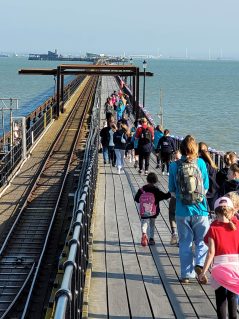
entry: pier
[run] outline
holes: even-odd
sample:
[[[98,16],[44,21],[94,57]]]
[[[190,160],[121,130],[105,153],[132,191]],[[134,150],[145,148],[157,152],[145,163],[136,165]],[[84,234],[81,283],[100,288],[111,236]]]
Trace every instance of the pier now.
[[[87,303],[87,318],[196,318],[216,318],[214,290],[209,285],[201,286],[195,278],[189,285],[181,285],[180,281],[178,247],[169,245],[171,236],[168,218],[168,200],[160,203],[161,212],[156,221],[155,246],[142,247],[140,243],[141,239],[141,230],[137,204],[134,201],[134,196],[138,189],[146,183],[146,177],[138,174],[132,163],[125,160],[126,165],[122,174],[117,175],[117,169],[108,165],[104,165],[102,156],[100,153],[98,179],[95,210],[92,255],[92,272]],[[151,154],[149,171],[157,174],[159,178],[159,187],[167,193],[167,176],[162,176],[156,168],[156,158]],[[112,87],[112,79],[104,77],[102,85],[102,102],[118,87]],[[104,115],[101,111],[101,118],[104,119]]]
[[[168,201],[160,202],[160,214],[156,220],[155,246],[141,247],[141,231],[138,207],[134,200],[134,196],[138,189],[146,183],[146,176],[140,175],[129,160],[125,160],[125,167],[121,175],[117,174],[117,169],[109,164],[103,164],[103,157],[99,150],[99,131],[105,118],[104,105],[107,97],[119,89],[120,78],[107,74],[100,76],[98,69],[94,75],[81,77],[73,89],[69,86],[66,93],[59,87],[58,97],[29,115],[27,129],[32,129],[34,134],[34,123],[41,123],[42,130],[35,137],[27,149],[27,157],[7,176],[5,169],[2,181],[0,204],[1,217],[0,222],[1,237],[0,268],[0,318],[52,318],[56,319],[97,318],[145,318],[216,318],[216,311],[214,291],[209,285],[202,285],[195,279],[190,280],[190,284],[184,285],[179,282],[180,274],[178,247],[170,245],[171,236],[168,217]],[[131,95],[133,116],[148,116],[138,104],[138,77]],[[161,190],[168,192],[168,176],[163,176],[156,168],[156,158],[152,153],[149,171],[154,172],[158,175]],[[19,234],[13,226],[18,224],[22,226]],[[64,104],[63,113],[59,112],[60,102]],[[52,74],[56,74],[58,70],[51,70]],[[129,89],[125,87],[126,92],[130,93]],[[47,215],[51,208],[51,216]],[[115,73],[120,72],[117,67]],[[13,247],[14,242],[19,245]]]

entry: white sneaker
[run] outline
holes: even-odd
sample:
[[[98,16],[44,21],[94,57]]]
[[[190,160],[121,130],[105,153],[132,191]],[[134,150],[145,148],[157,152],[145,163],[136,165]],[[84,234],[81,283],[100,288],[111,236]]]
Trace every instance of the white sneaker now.
[[[178,241],[177,234],[174,234],[171,236],[170,245],[176,245]]]
[[[163,172],[162,171],[162,175],[165,175],[167,173]]]
[[[167,172],[166,175],[169,176],[169,172]]]
[[[118,173],[120,176],[121,170],[121,168],[118,168]]]

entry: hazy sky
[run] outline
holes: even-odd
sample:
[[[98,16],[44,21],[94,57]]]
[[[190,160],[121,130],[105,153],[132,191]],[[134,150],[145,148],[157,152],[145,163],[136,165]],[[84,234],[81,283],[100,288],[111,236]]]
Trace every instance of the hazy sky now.
[[[42,0],[38,1],[30,0],[7,0],[1,1],[0,36],[0,52],[10,51],[31,53],[44,53],[48,50],[53,50],[57,48],[60,53],[83,53],[87,52],[118,54],[151,54],[156,55],[160,52],[164,57],[173,56],[185,56],[187,47],[188,56],[195,57],[208,57],[210,47],[211,57],[219,57],[222,53],[223,57],[239,57],[239,43],[238,39],[239,29],[239,0],[123,0],[119,1],[111,0]]]

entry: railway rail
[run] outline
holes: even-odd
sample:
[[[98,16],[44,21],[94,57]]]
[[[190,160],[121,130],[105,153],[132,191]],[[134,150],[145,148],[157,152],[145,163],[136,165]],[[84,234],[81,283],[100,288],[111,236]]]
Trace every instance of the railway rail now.
[[[75,153],[75,147],[79,140],[79,136],[82,125],[87,112],[92,104],[94,94],[98,79],[97,77],[91,77],[77,101],[62,129],[54,143],[33,186],[31,191],[2,246],[0,253],[0,318],[26,318],[34,287],[35,286],[46,250],[50,234],[52,229],[70,165]]]

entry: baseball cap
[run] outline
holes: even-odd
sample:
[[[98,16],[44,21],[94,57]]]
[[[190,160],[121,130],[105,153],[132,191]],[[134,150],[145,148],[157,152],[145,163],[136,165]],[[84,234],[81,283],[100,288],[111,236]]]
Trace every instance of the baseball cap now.
[[[226,197],[221,197],[217,199],[214,204],[214,211],[217,207],[222,206],[226,206],[232,208],[234,208],[233,204],[230,198]]]

